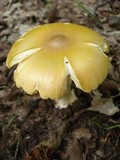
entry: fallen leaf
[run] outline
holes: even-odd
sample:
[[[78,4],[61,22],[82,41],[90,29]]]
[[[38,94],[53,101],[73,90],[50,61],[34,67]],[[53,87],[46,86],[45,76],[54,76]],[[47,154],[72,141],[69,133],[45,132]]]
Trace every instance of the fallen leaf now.
[[[78,139],[83,138],[85,138],[90,139],[92,136],[89,130],[90,129],[83,128],[79,128],[77,129],[73,132],[73,136]]]
[[[105,98],[97,97],[96,96],[93,98],[92,105],[89,109],[88,107],[88,110],[97,111],[99,112],[107,115],[110,116],[118,112],[119,112],[119,108],[118,107],[114,105],[113,100],[112,98],[107,99],[109,98]]]

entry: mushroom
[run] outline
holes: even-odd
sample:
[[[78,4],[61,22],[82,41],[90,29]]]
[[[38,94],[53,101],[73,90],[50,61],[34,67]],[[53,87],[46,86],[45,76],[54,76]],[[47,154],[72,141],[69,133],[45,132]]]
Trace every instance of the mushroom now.
[[[86,27],[80,25],[68,23],[52,23],[38,26],[32,29],[19,38],[13,45],[7,57],[6,64],[8,68],[18,64],[14,73],[14,79],[16,83],[17,87],[22,87],[24,91],[31,95],[37,92],[39,92],[41,98],[46,99],[50,98],[56,101],[56,107],[62,108],[66,107],[77,99],[74,92],[71,88],[71,82],[73,81],[77,87],[85,92],[89,92],[97,88],[99,84],[101,84],[106,77],[108,73],[109,65],[109,59],[106,55],[109,49],[109,46],[104,38],[94,31]]]

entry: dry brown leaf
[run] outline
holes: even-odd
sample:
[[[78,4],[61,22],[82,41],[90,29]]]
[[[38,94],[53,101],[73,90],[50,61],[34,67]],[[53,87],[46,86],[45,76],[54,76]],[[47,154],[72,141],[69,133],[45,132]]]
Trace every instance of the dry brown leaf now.
[[[61,159],[64,160],[68,160],[66,159],[73,160],[83,160],[83,146],[79,144],[80,143],[76,140],[78,139],[69,139],[68,144],[65,150],[62,154]]]
[[[119,110],[119,108],[118,107],[114,105],[113,100],[112,98],[107,99],[109,98],[103,98],[95,96],[96,97],[93,97],[92,105],[88,110],[98,111],[99,112],[107,115],[110,116],[118,112]]]
[[[79,128],[77,129],[73,132],[73,136],[78,139],[83,138],[90,139],[92,136],[89,130],[90,129],[83,128]]]
[[[26,154],[24,158],[24,160],[51,160],[51,157],[50,159],[49,155],[51,151],[49,149],[45,148],[41,148],[35,147],[31,153],[30,154],[26,152]]]

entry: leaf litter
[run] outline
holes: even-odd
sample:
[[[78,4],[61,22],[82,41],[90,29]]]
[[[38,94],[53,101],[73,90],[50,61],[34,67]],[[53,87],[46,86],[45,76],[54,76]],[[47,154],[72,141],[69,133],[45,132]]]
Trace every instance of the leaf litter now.
[[[120,28],[119,20],[120,2],[117,0],[107,0],[103,1],[91,0],[89,1],[77,0],[73,2],[72,0],[67,1],[43,0],[26,1],[20,0],[7,0],[3,1],[0,1],[0,40],[1,38],[0,47],[0,145],[0,159],[3,160],[56,160],[101,160],[105,159],[118,160],[120,159],[120,110],[119,112],[120,104],[120,42]],[[61,110],[54,108],[54,102],[50,100],[43,100],[39,98],[39,95],[30,96],[26,94],[20,89],[16,88],[13,81],[13,74],[14,68],[10,70],[7,69],[5,63],[6,57],[9,50],[14,41],[22,34],[32,27],[51,22],[70,22],[84,25],[97,31],[107,39],[110,45],[110,51],[108,55],[111,61],[111,65],[107,79],[104,82],[96,91],[89,94],[84,93],[76,88],[75,87],[76,96],[80,99],[66,109]],[[93,107],[93,111],[89,110]]]

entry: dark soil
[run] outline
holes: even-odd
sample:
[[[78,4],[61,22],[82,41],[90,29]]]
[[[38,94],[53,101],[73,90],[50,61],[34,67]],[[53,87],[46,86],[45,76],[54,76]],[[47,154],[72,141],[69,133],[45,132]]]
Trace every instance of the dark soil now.
[[[17,0],[1,0],[0,3],[0,160],[108,160],[120,160],[120,111],[110,116],[98,112],[87,110],[95,103],[93,103],[97,96],[99,97],[101,107],[107,103],[107,107],[120,107],[120,1],[118,0],[64,0]],[[13,74],[14,68],[8,70],[5,63],[8,52],[12,44],[24,32],[37,25],[48,23],[52,23],[53,22],[70,22],[84,25],[95,30],[104,36],[108,41],[110,45],[110,51],[108,55],[111,61],[111,64],[108,76],[102,85],[95,91],[89,94],[84,93],[77,89],[75,89],[78,100],[66,109],[56,109],[54,106],[54,102],[50,100],[43,100],[37,95],[29,96],[21,89],[16,88],[15,84],[13,81]]]

